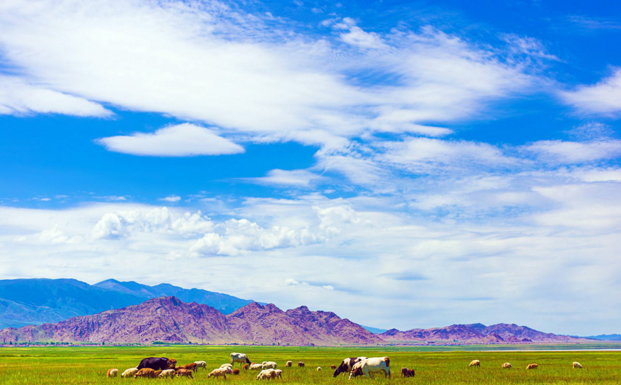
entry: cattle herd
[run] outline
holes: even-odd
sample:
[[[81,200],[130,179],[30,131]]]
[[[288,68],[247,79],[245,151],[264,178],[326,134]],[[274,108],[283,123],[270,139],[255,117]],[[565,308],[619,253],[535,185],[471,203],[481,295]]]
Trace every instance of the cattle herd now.
[[[184,365],[177,365],[177,360],[164,357],[150,357],[142,360],[137,367],[127,369],[121,373],[121,377],[126,378],[168,378],[181,377],[194,378],[193,374],[200,369],[207,370],[207,365],[205,361],[197,361]],[[382,374],[387,378],[391,378],[389,357],[351,357],[343,359],[339,366],[331,365],[334,377],[348,374],[350,379],[361,376],[372,378],[377,374]],[[238,363],[243,370],[261,370],[255,379],[261,380],[282,379],[282,370],[277,369],[277,363],[273,361],[265,361],[261,363],[252,363],[245,353],[231,353],[231,362],[223,364],[218,368],[212,369],[207,378],[218,377],[225,379],[227,375],[239,375],[241,370],[233,367]],[[401,377],[415,377],[415,371],[404,366],[401,370]],[[119,369],[110,369],[106,372],[108,377],[116,377]],[[471,360],[469,367],[481,367],[480,360]],[[531,363],[525,369],[538,369],[538,363]],[[501,365],[503,369],[511,369],[511,364],[507,362]],[[582,365],[577,362],[573,362],[571,367],[581,369]],[[293,367],[293,361],[287,361],[284,367]],[[301,361],[297,363],[297,367],[305,367],[305,363]],[[317,367],[316,371],[321,371],[322,367]]]

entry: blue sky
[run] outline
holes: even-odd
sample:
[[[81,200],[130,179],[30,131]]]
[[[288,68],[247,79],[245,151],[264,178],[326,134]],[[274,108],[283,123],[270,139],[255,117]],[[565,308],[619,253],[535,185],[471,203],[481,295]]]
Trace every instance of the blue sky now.
[[[0,278],[37,277],[72,277],[93,283],[110,278],[153,284],[164,282],[224,292],[289,308],[302,304],[334,312],[366,325],[404,329],[476,322],[515,322],[548,331],[573,334],[615,333],[621,312],[620,276],[621,184],[619,122],[621,107],[621,29],[621,5],[614,3],[557,1],[316,2],[118,1],[8,1],[0,4],[0,259]]]

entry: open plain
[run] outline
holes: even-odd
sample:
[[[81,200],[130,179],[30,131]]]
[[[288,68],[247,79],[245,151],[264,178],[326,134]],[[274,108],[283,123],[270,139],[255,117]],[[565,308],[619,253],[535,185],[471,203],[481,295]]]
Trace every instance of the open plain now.
[[[612,349],[588,350],[589,346],[582,346],[573,351],[571,346],[561,346],[564,350],[552,350],[560,346],[531,346],[481,347],[473,346],[449,348],[439,347],[276,347],[254,346],[174,346],[124,347],[56,347],[0,348],[0,382],[4,385],[85,384],[120,384],[125,382],[164,381],[206,383],[212,381],[221,382],[222,378],[210,379],[206,376],[210,370],[230,361],[229,354],[233,352],[245,352],[253,362],[275,361],[283,372],[282,383],[295,384],[349,384],[347,376],[332,377],[331,365],[338,365],[343,358],[353,356],[390,356],[392,379],[378,377],[374,380],[362,378],[352,379],[353,383],[372,381],[376,383],[412,384],[618,384],[621,380],[621,351],[616,350],[617,345],[596,345],[592,347]],[[207,362],[207,370],[199,370],[192,379],[180,378],[170,379],[145,379],[121,378],[120,374],[128,368],[137,366],[141,359],[149,356],[163,356],[177,359],[180,365],[202,360]],[[242,384],[256,382],[257,371],[242,370],[239,376],[227,376],[226,381]],[[401,378],[400,373],[401,366],[416,370],[415,378]],[[119,378],[106,378],[106,372],[112,368],[119,369]],[[474,359],[480,360],[481,367],[468,367],[469,362]],[[526,365],[536,362],[540,367],[536,370],[526,370]],[[579,361],[584,369],[572,369],[572,361]],[[504,362],[512,363],[512,369],[501,369]],[[287,360],[294,361],[294,366],[290,368],[284,367]],[[306,363],[304,368],[295,367],[298,361]]]

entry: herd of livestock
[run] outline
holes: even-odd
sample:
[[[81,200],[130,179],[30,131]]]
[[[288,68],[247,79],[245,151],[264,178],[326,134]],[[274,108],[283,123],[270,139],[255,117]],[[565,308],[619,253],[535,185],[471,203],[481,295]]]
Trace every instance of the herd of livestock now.
[[[193,378],[193,374],[200,369],[206,370],[207,363],[203,361],[197,361],[184,365],[177,365],[177,360],[164,357],[151,357],[143,359],[137,367],[128,369],[121,373],[121,377],[146,378],[165,378],[184,377]],[[361,376],[373,378],[378,374],[382,374],[387,378],[391,378],[389,357],[351,357],[343,359],[339,366],[331,365],[331,370],[334,370],[333,377],[349,374],[349,379]],[[277,368],[277,363],[272,361],[265,361],[261,363],[252,363],[245,353],[231,353],[231,362],[223,364],[218,368],[214,369],[208,374],[208,378],[219,377],[226,379],[226,375],[239,375],[241,370],[233,367],[238,363],[243,370],[261,370],[255,379],[261,380],[282,379],[282,370]],[[415,371],[404,366],[401,370],[401,377],[415,377]],[[119,369],[110,369],[106,372],[108,377],[116,377]],[[473,367],[480,367],[480,360],[472,360],[468,366]],[[533,363],[528,365],[526,369],[537,369],[539,364]],[[502,369],[509,369],[513,366],[509,362],[502,364]],[[573,361],[572,368],[581,369],[583,365]],[[293,367],[293,361],[287,361],[284,367]],[[296,366],[305,367],[304,362],[300,361]],[[322,367],[317,367],[316,371],[321,371]]]

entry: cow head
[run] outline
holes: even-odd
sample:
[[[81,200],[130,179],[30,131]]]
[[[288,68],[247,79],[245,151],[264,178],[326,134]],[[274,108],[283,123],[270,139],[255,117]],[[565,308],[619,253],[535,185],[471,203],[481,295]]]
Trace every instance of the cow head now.
[[[363,367],[356,367],[351,371],[350,376],[350,378],[364,375],[362,368]]]
[[[175,369],[175,365],[176,367],[177,360],[173,359],[168,359],[167,364],[167,369]]]

